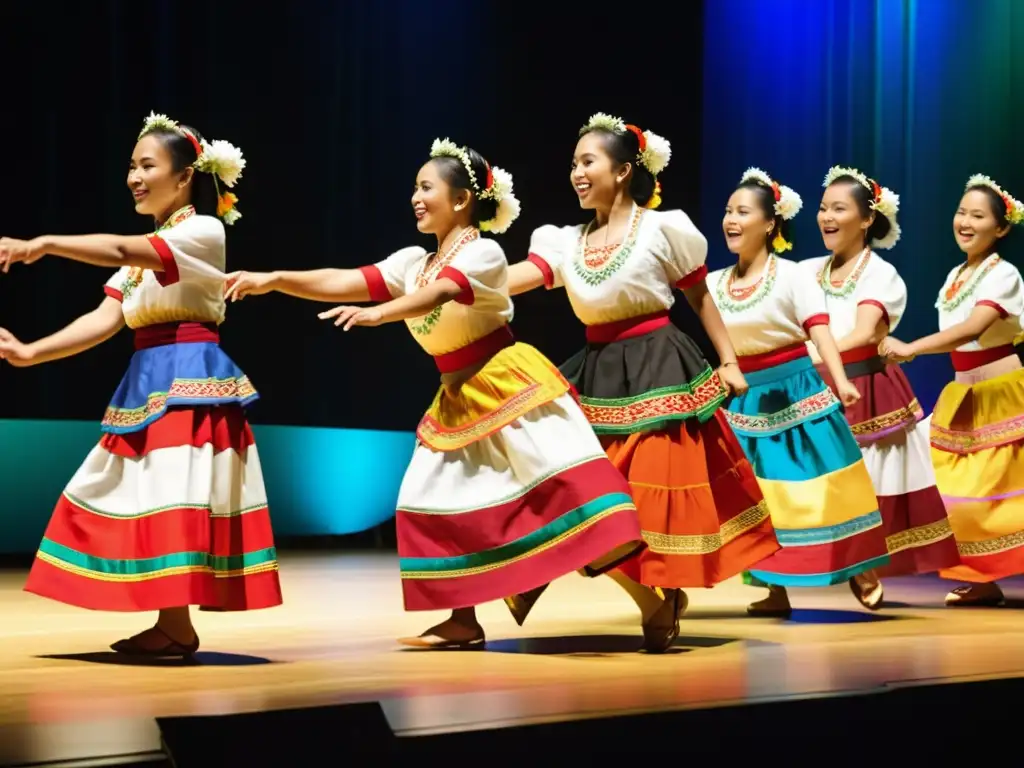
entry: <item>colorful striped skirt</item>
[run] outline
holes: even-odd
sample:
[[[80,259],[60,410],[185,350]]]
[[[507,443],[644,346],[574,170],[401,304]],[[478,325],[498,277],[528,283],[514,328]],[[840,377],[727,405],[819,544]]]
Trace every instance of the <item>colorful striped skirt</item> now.
[[[589,345],[561,368],[578,391],[582,408],[611,460],[629,482],[648,549],[621,567],[624,573],[644,585],[667,588],[710,587],[736,575],[779,549],[764,500],[751,466],[720,409],[727,392],[694,341],[669,322],[666,314],[587,328]]]
[[[931,417],[931,454],[939,490],[945,503],[961,557],[961,565],[940,571],[942,577],[968,582],[985,583],[1024,573],[1024,369],[1012,348],[1000,359],[956,374],[956,379],[942,390]]]
[[[398,547],[405,608],[412,611],[465,608],[526,591],[603,560],[610,565],[636,554],[643,546],[635,509],[627,483],[607,458],[560,372],[534,348],[518,342],[499,351],[465,381],[444,384],[417,429],[418,442],[399,492],[397,515]]]
[[[879,358],[875,346],[843,352],[844,372],[861,394],[861,399],[844,413],[860,449],[873,482],[885,531],[890,564],[879,570],[882,577],[933,572],[958,565],[960,558],[944,504],[937,488],[929,444],[929,425],[902,369]],[[817,368],[824,380],[835,390],[834,383],[822,364]]]
[[[752,464],[768,506],[781,550],[750,569],[750,576],[764,584],[784,586],[823,586],[841,583],[862,572],[885,566],[889,563],[884,527],[871,479],[860,450],[843,415],[841,403],[818,374],[804,348],[803,354],[785,362],[755,366],[750,360],[740,360],[750,390],[727,403],[727,419]]]
[[[55,508],[24,589],[78,607],[112,611],[145,611],[194,605],[209,610],[232,611],[272,607],[282,603],[277,560],[259,456],[242,406],[257,397],[247,378],[214,343],[172,343],[138,350],[104,420],[102,438],[70,481]]]

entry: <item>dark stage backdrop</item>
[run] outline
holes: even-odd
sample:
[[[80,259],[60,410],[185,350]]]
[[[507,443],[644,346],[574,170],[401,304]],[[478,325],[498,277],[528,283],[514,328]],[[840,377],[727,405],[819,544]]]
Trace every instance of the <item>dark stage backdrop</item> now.
[[[416,231],[409,201],[415,175],[436,136],[467,143],[513,174],[524,214],[500,241],[512,262],[525,257],[531,231],[540,224],[584,221],[567,178],[578,128],[596,111],[610,112],[664,135],[673,142],[673,161],[663,177],[664,206],[699,214],[702,23],[700,4],[654,3],[609,15],[572,4],[363,0],[274,4],[169,0],[51,4],[10,1],[0,7],[4,163],[0,178],[0,234],[21,237],[50,233],[143,233],[151,224],[134,214],[124,178],[141,120],[152,110],[193,125],[209,139],[226,138],[242,148],[249,162],[237,190],[243,219],[228,232],[229,269],[359,267],[415,242],[430,246]],[[262,397],[252,410],[276,524],[281,533],[343,533],[389,517],[415,426],[437,387],[437,373],[402,324],[343,333],[315,318],[320,306],[276,295],[232,304],[222,331],[224,347],[252,378]],[[0,364],[0,551],[34,547],[58,492],[97,436],[97,424],[133,350],[127,331],[99,348],[65,361],[22,371]],[[0,276],[0,324],[27,341],[54,331],[100,302],[107,271],[54,258]],[[515,333],[559,362],[578,348],[584,338],[563,294],[539,292],[516,301]],[[679,322],[693,331],[695,320],[685,306],[677,312]],[[665,35],[656,20],[681,17]]]
[[[908,285],[909,308],[895,335],[906,341],[937,330],[936,296],[949,270],[963,257],[953,239],[952,218],[968,177],[976,172],[989,175],[1018,197],[1024,194],[1024,153],[1021,149],[1024,77],[1024,3],[1014,0],[716,0],[706,4],[705,34],[701,225],[712,244],[710,262],[717,268],[731,262],[721,231],[722,210],[741,173],[750,165],[760,166],[802,195],[805,209],[796,217],[794,250],[787,256],[800,260],[825,253],[815,220],[824,178],[830,165],[856,166],[901,196],[902,240],[882,257],[894,263]],[[953,374],[946,355],[915,359],[906,369],[918,396],[927,411]],[[1000,253],[1019,266],[1023,266],[1019,232],[1013,232]]]

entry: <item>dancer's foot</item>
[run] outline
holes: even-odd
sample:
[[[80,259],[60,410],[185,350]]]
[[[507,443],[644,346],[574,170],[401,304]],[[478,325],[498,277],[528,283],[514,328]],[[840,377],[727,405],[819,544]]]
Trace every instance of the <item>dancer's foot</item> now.
[[[969,607],[997,607],[1005,604],[1005,598],[998,584],[994,583],[980,583],[954,588],[945,598],[946,606]]]
[[[750,616],[756,617],[787,618],[791,616],[792,610],[786,589],[779,586],[769,586],[769,593],[767,597],[748,606],[747,611]]]
[[[884,589],[874,570],[851,577],[848,582],[851,590],[858,601],[869,610],[877,610],[881,607],[884,597]]]
[[[644,638],[642,649],[649,653],[663,653],[669,649],[678,637],[680,632],[680,619],[688,606],[688,597],[682,589],[663,589],[664,597],[662,604],[642,625]]]
[[[109,647],[114,651],[128,656],[158,658],[191,658],[199,648],[199,639],[193,628],[187,636],[183,634],[175,637],[158,625],[153,627],[131,637],[117,641]]]
[[[470,622],[453,617],[429,629],[417,637],[400,638],[397,642],[406,646],[423,649],[448,650],[465,650],[481,648],[486,644],[484,629],[476,622],[475,618]]]

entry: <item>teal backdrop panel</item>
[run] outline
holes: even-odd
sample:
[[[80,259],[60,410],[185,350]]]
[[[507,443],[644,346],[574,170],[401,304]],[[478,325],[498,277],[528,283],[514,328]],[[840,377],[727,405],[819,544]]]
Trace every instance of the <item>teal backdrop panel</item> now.
[[[722,216],[728,198],[746,167],[759,166],[803,196],[804,208],[794,221],[794,250],[785,255],[798,261],[825,254],[816,219],[824,178],[831,165],[855,166],[901,196],[902,238],[894,249],[880,253],[897,267],[908,286],[908,310],[895,335],[907,341],[937,331],[936,297],[947,274],[963,257],[954,240],[952,220],[969,175],[989,174],[1019,199],[1024,195],[1024,154],[1021,142],[1024,120],[1024,0],[711,0],[705,4],[702,128],[701,226],[710,243],[709,268],[719,268],[735,261],[723,243]],[[947,355],[916,358],[906,369],[921,403],[930,410],[942,386],[954,377]],[[1022,268],[1020,232],[1013,232],[999,253]]]
[[[367,530],[393,518],[400,483],[416,442],[414,433],[280,426],[255,426],[254,431],[264,473],[276,536],[344,535]],[[44,420],[0,420],[0,553],[34,552],[61,491],[101,436],[96,422]]]

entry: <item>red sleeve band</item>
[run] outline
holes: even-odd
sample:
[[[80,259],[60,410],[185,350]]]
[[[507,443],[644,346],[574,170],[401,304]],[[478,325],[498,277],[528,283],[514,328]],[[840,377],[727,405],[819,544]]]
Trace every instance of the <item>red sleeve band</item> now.
[[[542,257],[531,252],[526,260],[535,265],[541,272],[543,276],[545,288],[551,290],[554,285],[554,276],[553,271],[547,261]]]
[[[473,289],[467,277],[460,271],[450,266],[446,266],[438,274],[437,279],[445,278],[449,279],[456,283],[462,291],[455,299],[456,302],[469,306],[473,305],[475,298]]]
[[[685,276],[676,283],[676,287],[680,290],[685,290],[706,280],[708,273],[707,265],[702,265]]]
[[[886,308],[881,302],[871,299],[867,299],[859,302],[858,306],[865,305],[873,306],[879,309],[882,314],[881,320],[888,326],[890,325],[890,318]]]
[[[822,325],[827,326],[829,325],[830,317],[828,313],[820,313],[811,316],[804,321],[803,326],[805,332],[809,333],[812,327]]]
[[[104,293],[108,296],[118,301],[123,303],[123,296],[122,292],[110,286],[104,286]]]
[[[994,301],[988,300],[979,300],[975,306],[987,306],[996,310],[999,314],[1001,319],[1005,319],[1009,314],[1001,305]]]
[[[371,301],[378,303],[389,301],[393,298],[380,270],[376,265],[369,265],[358,268],[366,282]]]
[[[157,280],[160,285],[166,287],[174,284],[178,282],[180,278],[179,270],[172,251],[165,241],[158,235],[153,234],[148,237],[149,241],[159,257],[163,268],[162,272],[154,272]]]

